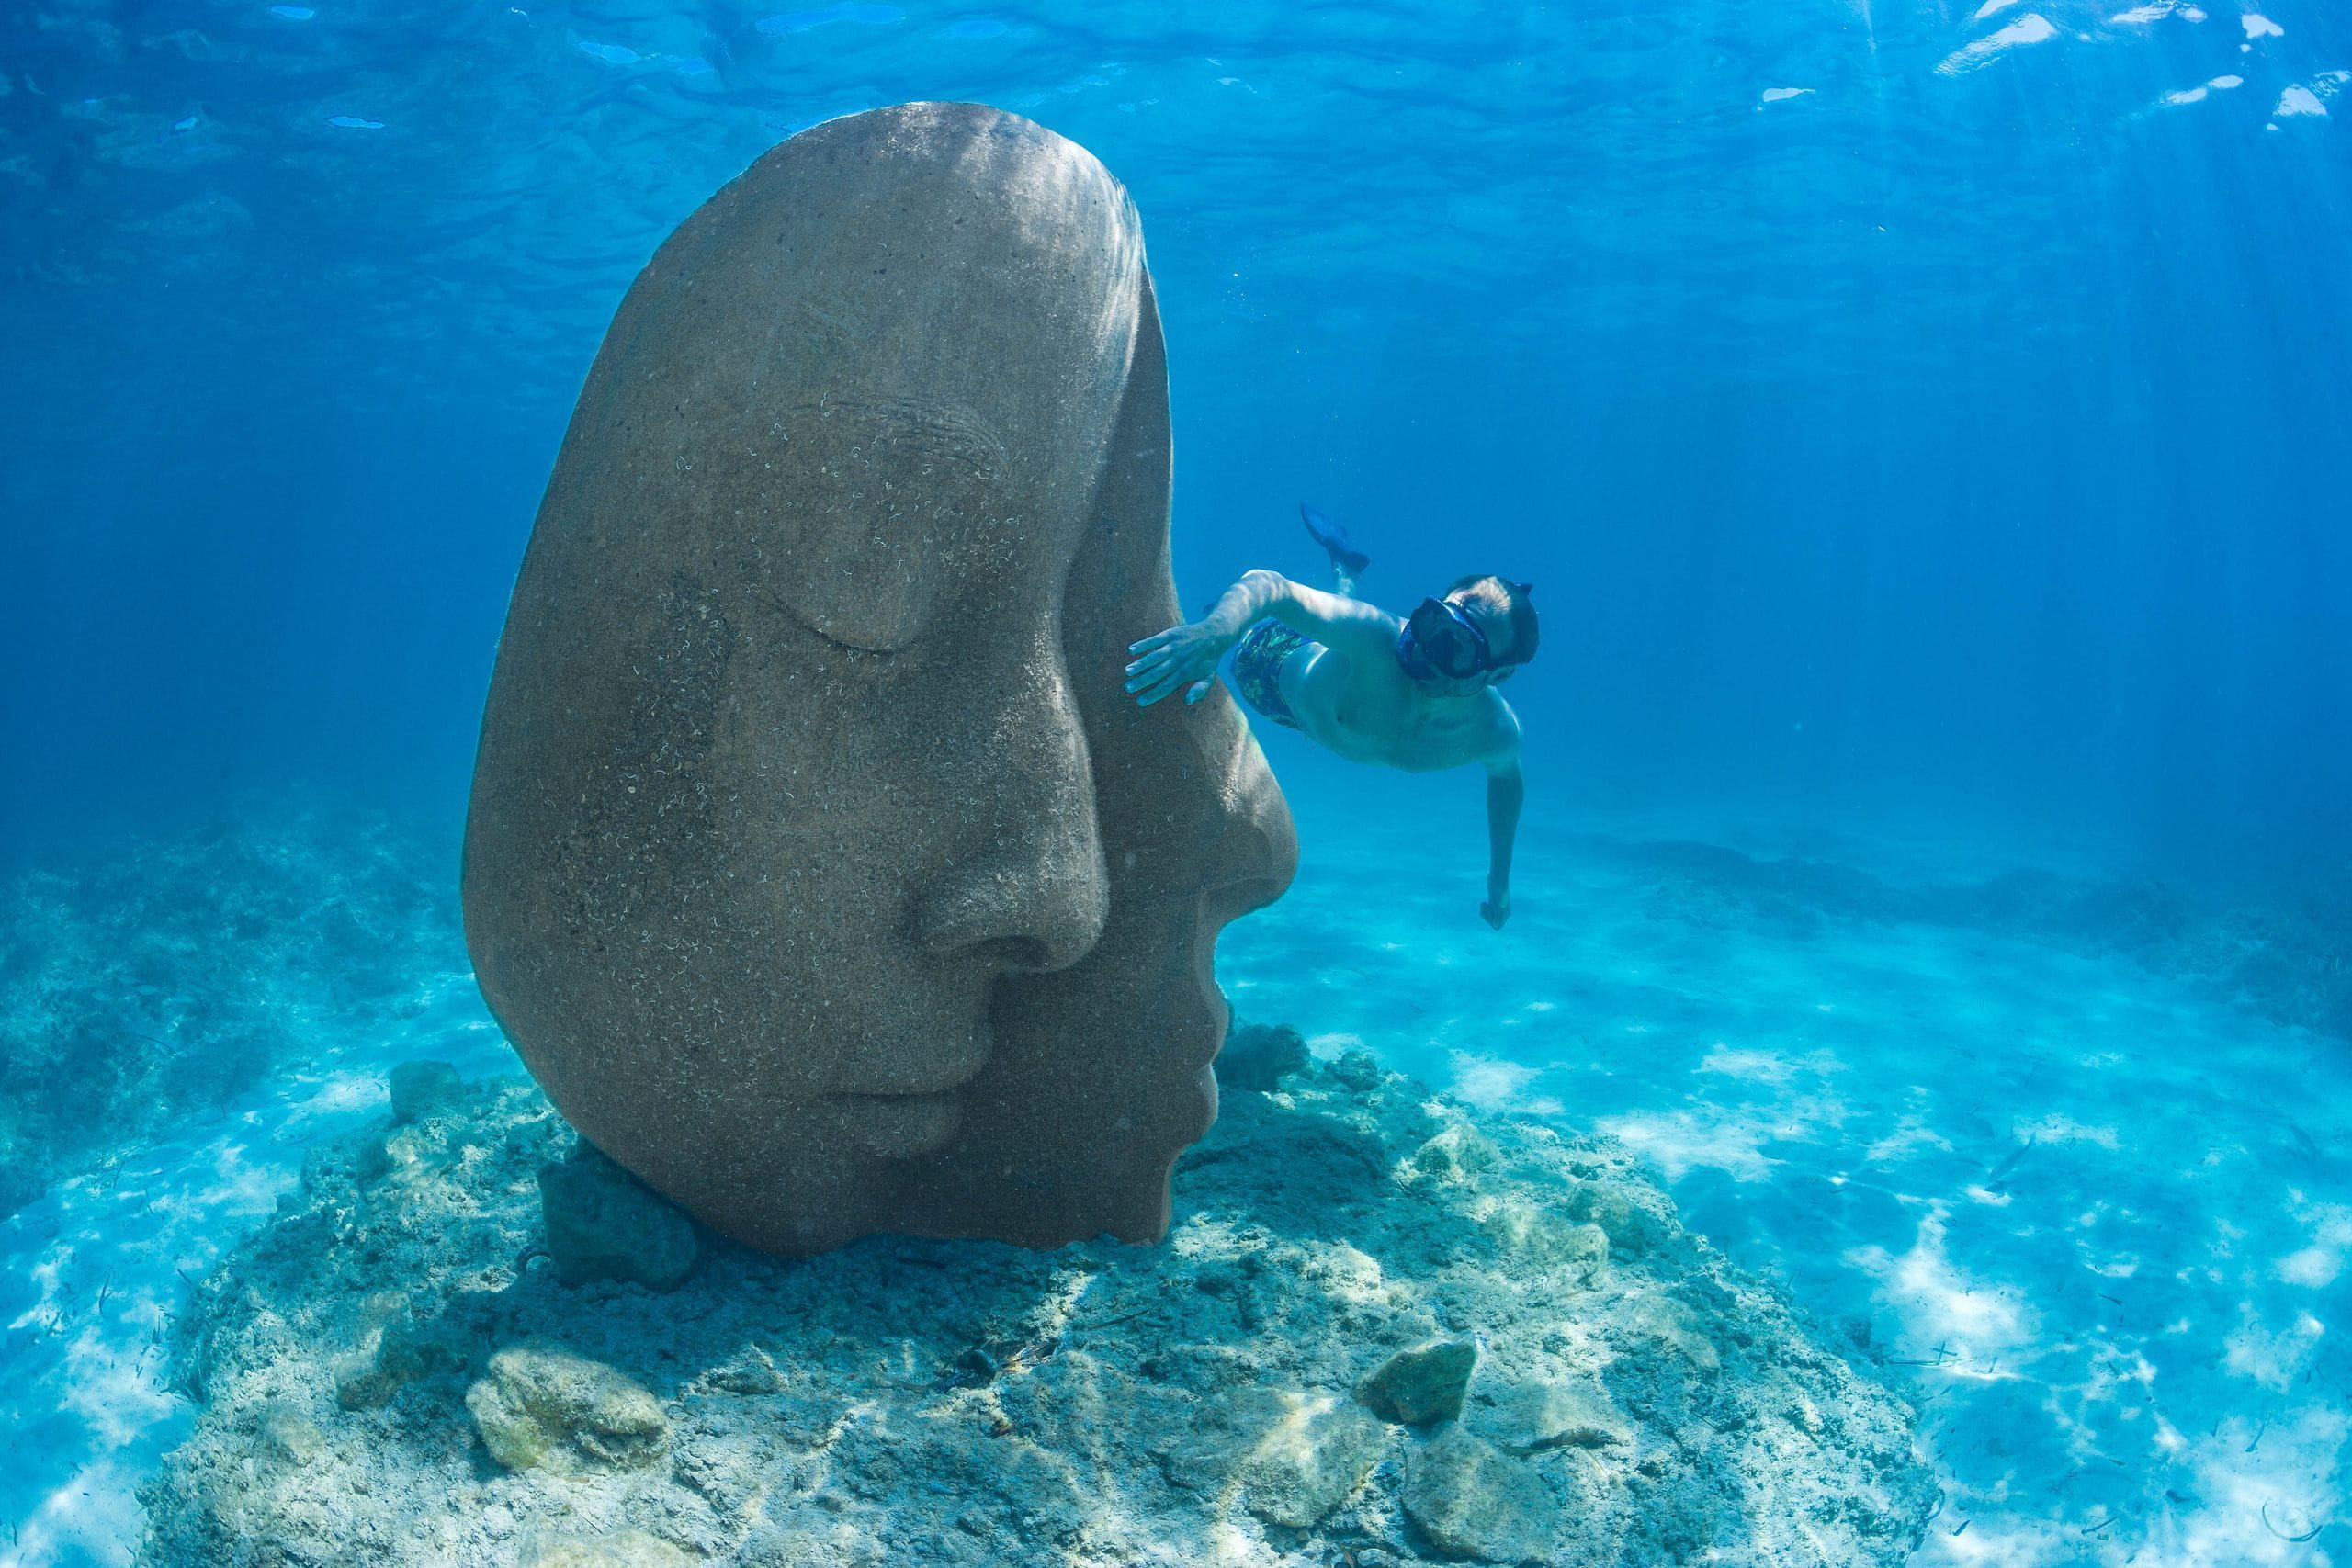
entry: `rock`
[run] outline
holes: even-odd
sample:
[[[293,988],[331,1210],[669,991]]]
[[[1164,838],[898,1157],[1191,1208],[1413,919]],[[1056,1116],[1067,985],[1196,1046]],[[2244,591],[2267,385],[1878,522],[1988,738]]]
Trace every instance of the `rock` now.
[[[567,1536],[542,1539],[532,1545],[522,1559],[524,1568],[689,1568],[695,1560],[676,1547],[645,1532],[632,1529],[616,1536],[588,1539]]]
[[[1534,1562],[1548,1555],[1558,1510],[1540,1473],[1525,1460],[1514,1458],[1459,1427],[1451,1427],[1413,1454],[1407,1465],[1400,1498],[1405,1513],[1432,1543],[1446,1553],[1499,1562]]]
[[[1329,1066],[1329,1070],[1333,1079],[1347,1088],[1361,1092],[1368,1092],[1379,1087],[1385,1075],[1377,1059],[1367,1050],[1352,1048],[1342,1052]]]
[[[1440,1181],[1467,1181],[1493,1168],[1498,1156],[1491,1142],[1474,1129],[1459,1124],[1444,1128],[1417,1149],[1408,1159],[1417,1176]]]
[[[640,1384],[609,1366],[548,1345],[522,1345],[503,1349],[491,1359],[487,1374],[468,1391],[465,1400],[491,1457],[507,1470],[538,1470],[563,1477],[648,1469],[667,1458],[671,1441],[670,1423],[658,1400]]]
[[[256,1431],[263,1451],[284,1464],[298,1467],[315,1462],[327,1450],[323,1432],[308,1416],[288,1404],[275,1404],[264,1411]]]
[[[396,1189],[414,1189],[445,1173],[458,1157],[461,1146],[464,1123],[442,1119],[429,1119],[421,1122],[396,1124],[368,1140],[356,1162],[359,1177],[369,1183],[389,1181]]]
[[[1311,1528],[1348,1499],[1378,1462],[1388,1438],[1381,1425],[1357,1407],[1333,1396],[1321,1396],[1321,1409],[1272,1434],[1239,1472],[1246,1506],[1259,1517],[1275,1524],[1299,1529]]]
[[[464,1082],[451,1064],[435,1060],[416,1060],[400,1064],[391,1069],[388,1078],[392,1121],[396,1125],[414,1122],[463,1105]]]
[[[1635,1303],[1628,1314],[1628,1325],[1634,1334],[1655,1341],[1679,1355],[1696,1368],[1712,1372],[1720,1367],[1720,1353],[1705,1331],[1698,1313],[1687,1303],[1671,1296],[1653,1293]]]
[[[1224,1026],[1210,959],[1222,923],[1278,896],[1295,865],[1295,839],[1277,786],[1227,694],[1141,708],[1123,691],[1126,645],[1182,620],[1167,559],[1170,446],[1164,346],[1133,202],[1091,153],[1030,121],[976,105],[910,104],[825,120],[772,150],[692,214],[638,276],[608,331],[574,411],[513,593],[485,711],[466,834],[466,935],[485,999],[554,1103],[597,1146],[707,1224],[757,1247],[803,1255],[885,1231],[1053,1246],[1101,1235],[1155,1241],[1168,1225],[1170,1167],[1214,1115],[1213,1058]]]
[[[463,1371],[473,1351],[472,1340],[464,1333],[447,1323],[418,1323],[405,1318],[387,1323],[382,1331],[377,1355],[378,1366],[388,1375],[403,1383],[443,1373]]]
[[[1659,1224],[1645,1207],[1634,1201],[1623,1186],[1613,1183],[1589,1183],[1578,1188],[1568,1201],[1568,1213],[1574,1219],[1598,1224],[1606,1234],[1613,1248],[1632,1256],[1646,1255],[1660,1231]]]
[[[1579,1287],[1597,1284],[1607,1273],[1610,1246],[1606,1231],[1594,1224],[1579,1223],[1540,1204],[1516,1199],[1498,1203],[1482,1224],[1502,1247],[1536,1269],[1566,1274]]]
[[[726,1393],[745,1395],[762,1395],[776,1393],[787,1386],[787,1381],[764,1352],[753,1348],[752,1353],[737,1362],[714,1369],[704,1375],[703,1382],[708,1387]]]
[[[1216,1060],[1216,1077],[1220,1087],[1265,1092],[1276,1089],[1284,1075],[1306,1070],[1313,1059],[1300,1032],[1289,1025],[1243,1025],[1234,1030]]]
[[[1394,1355],[1355,1386],[1355,1398],[1382,1417],[1408,1426],[1454,1418],[1460,1414],[1479,1352],[1475,1341],[1459,1337],[1436,1339]]]
[[[1419,1451],[1451,1426],[1532,1467],[1552,1499],[1550,1568],[1739,1561],[1749,1568],[1903,1568],[1937,1497],[1904,1403],[1810,1331],[1815,1320],[1671,1230],[1658,1243],[1667,1267],[1619,1260],[1611,1289],[1575,1292],[1481,1228],[1497,1213],[1559,1214],[1573,1156],[1671,1219],[1669,1207],[1617,1147],[1521,1120],[1460,1111],[1501,1154],[1474,1188],[1418,1189],[1396,1179],[1402,1158],[1458,1113],[1401,1077],[1362,1097],[1317,1071],[1285,1078],[1283,1094],[1236,1093],[1177,1186],[1186,1215],[1165,1247],[1086,1243],[1048,1256],[997,1245],[892,1238],[787,1264],[729,1248],[666,1295],[632,1288],[558,1289],[550,1267],[516,1284],[512,1265],[540,1224],[536,1172],[575,1142],[531,1085],[475,1085],[461,1122],[470,1149],[442,1179],[395,1196],[356,1184],[348,1158],[368,1129],[324,1140],[281,1211],[220,1262],[189,1302],[172,1373],[208,1391],[148,1493],[152,1566],[365,1563],[370,1568],[523,1567],[545,1543],[603,1551],[634,1527],[711,1565],[1239,1563],[1327,1568],[1376,1542],[1405,1568],[1453,1561],[1400,1506],[1406,1476],[1434,1534],[1473,1542],[1476,1509],[1438,1496]],[[328,1361],[375,1328],[376,1367],[402,1367],[447,1325],[481,1359],[531,1333],[640,1377],[675,1424],[666,1462],[578,1483],[542,1468],[503,1472],[458,1404],[470,1382],[491,1433],[532,1422],[512,1447],[576,1450],[555,1413],[533,1416],[519,1378],[437,1372],[404,1386],[381,1416],[341,1416],[328,1394]],[[1354,1378],[1432,1337],[1476,1335],[1480,1349],[1458,1420],[1412,1428],[1385,1422],[1351,1397]],[[1660,1296],[1681,1303],[1723,1355],[1712,1376],[1633,1324]],[[325,1431],[322,1449],[298,1436],[268,1436],[273,1405],[306,1415]]]
[[[562,1162],[541,1167],[537,1176],[548,1251],[564,1285],[575,1286],[604,1280],[639,1283],[661,1292],[674,1290],[694,1268],[699,1249],[692,1224],[684,1215],[591,1145],[582,1143]]]
[[[362,1330],[357,1346],[334,1361],[334,1402],[348,1411],[376,1411],[421,1377],[462,1371],[470,1354],[470,1341],[444,1325],[424,1325],[397,1318]]]
[[[1245,1506],[1261,1519],[1302,1529],[1317,1523],[1353,1492],[1382,1457],[1387,1439],[1385,1428],[1358,1407],[1332,1394],[1253,1389],[1205,1402],[1193,1430],[1169,1450],[1164,1459],[1171,1482],[1196,1490],[1237,1483]]]
[[[1505,1385],[1481,1394],[1465,1424],[1479,1435],[1510,1450],[1523,1452],[1556,1446],[1601,1447],[1631,1441],[1633,1427],[1608,1393],[1597,1383],[1530,1382]]]
[[[409,1298],[399,1291],[371,1293],[361,1304],[355,1348],[334,1360],[332,1370],[338,1405],[346,1410],[376,1409],[390,1402],[407,1383],[435,1374],[463,1370],[473,1349],[467,1336],[443,1323],[418,1324],[408,1316]]]

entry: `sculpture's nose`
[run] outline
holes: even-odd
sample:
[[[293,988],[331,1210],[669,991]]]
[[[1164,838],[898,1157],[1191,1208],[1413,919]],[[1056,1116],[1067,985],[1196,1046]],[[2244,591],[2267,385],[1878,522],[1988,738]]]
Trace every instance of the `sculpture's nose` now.
[[[1286,889],[1297,867],[1296,829],[1280,789],[1259,748],[1245,736],[1234,749],[1219,788],[1223,829],[1208,850],[1204,882],[1204,913],[1219,924],[1273,901]]]
[[[1091,950],[1101,937],[1108,915],[1108,887],[1084,740],[1066,692],[1055,681],[1027,714],[1001,708],[972,754],[959,761],[954,796],[963,818],[953,835],[966,849],[918,896],[913,931],[918,943],[933,954],[985,958],[1003,968],[1045,971],[1069,967]]]

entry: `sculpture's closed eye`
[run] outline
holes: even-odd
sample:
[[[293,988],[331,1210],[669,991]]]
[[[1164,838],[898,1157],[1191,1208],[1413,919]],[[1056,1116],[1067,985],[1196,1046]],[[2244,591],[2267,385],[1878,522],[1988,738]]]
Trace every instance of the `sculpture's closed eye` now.
[[[842,392],[795,406],[784,416],[773,464],[786,479],[779,492],[793,498],[793,513],[785,518],[786,560],[772,581],[790,612],[810,629],[845,649],[870,653],[899,651],[922,636],[933,615],[941,585],[975,563],[951,558],[975,543],[969,510],[1002,470],[1003,446],[974,412],[953,404]]]

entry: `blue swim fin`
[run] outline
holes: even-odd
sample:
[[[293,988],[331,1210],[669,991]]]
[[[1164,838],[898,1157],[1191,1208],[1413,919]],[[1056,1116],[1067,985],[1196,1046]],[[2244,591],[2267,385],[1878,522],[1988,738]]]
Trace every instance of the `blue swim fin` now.
[[[1361,576],[1369,567],[1370,556],[1355,548],[1345,526],[1329,519],[1303,502],[1299,507],[1303,522],[1311,537],[1326,551],[1334,567],[1351,579]]]

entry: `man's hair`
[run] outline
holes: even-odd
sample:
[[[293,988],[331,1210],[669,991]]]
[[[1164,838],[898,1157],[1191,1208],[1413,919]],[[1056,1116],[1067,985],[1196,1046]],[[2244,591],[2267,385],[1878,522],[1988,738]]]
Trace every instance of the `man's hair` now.
[[[1449,597],[1457,592],[1469,592],[1505,611],[1511,629],[1510,664],[1524,664],[1533,658],[1540,641],[1537,613],[1532,602],[1532,583],[1512,581],[1497,574],[1472,574],[1455,580],[1445,592]]]

